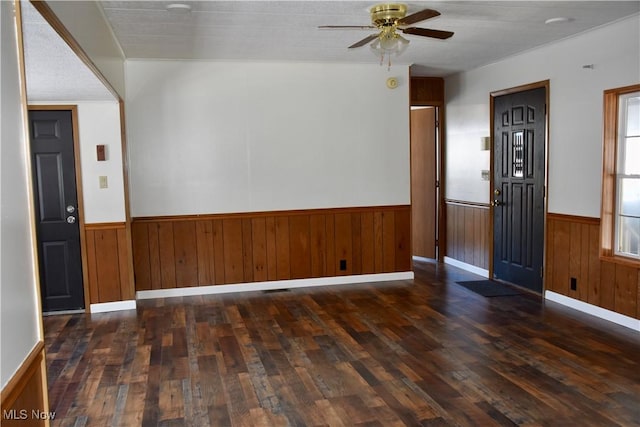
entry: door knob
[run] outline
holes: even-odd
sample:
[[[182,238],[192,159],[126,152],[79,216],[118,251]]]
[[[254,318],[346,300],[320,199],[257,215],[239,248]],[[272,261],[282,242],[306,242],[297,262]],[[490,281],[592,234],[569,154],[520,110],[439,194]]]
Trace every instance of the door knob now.
[[[76,217],[74,216],[68,216],[66,220],[68,224],[74,224],[76,221]]]
[[[500,190],[496,188],[494,191],[494,194],[497,196],[501,194],[501,191]]]
[[[75,207],[73,205],[69,205],[66,207],[66,211],[70,214],[74,213],[75,211]]]
[[[502,206],[504,205],[500,200],[496,199],[491,203],[491,206]]]

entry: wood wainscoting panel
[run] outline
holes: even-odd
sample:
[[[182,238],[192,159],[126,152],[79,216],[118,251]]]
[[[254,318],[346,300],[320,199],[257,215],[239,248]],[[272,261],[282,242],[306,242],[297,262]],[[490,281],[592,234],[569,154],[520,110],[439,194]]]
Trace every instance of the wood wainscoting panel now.
[[[89,300],[91,304],[130,300],[134,299],[133,280],[130,276],[128,264],[129,260],[129,248],[125,223],[102,223],[98,224],[85,224],[85,238],[89,287]],[[140,276],[151,275],[151,267],[145,268],[151,264],[148,259],[138,268]],[[148,233],[148,229],[139,229],[139,233]],[[149,242],[149,235],[145,237]],[[149,256],[148,250],[145,256]]]
[[[173,222],[166,222],[157,224],[157,234],[159,255],[161,282],[161,289],[168,289],[176,287],[176,273],[175,248]]]
[[[407,234],[402,231],[407,229],[411,229],[411,215],[410,211],[396,211],[394,215],[395,231],[394,229],[395,247],[395,267],[394,271],[407,271],[411,270],[411,260],[412,256],[411,239],[411,233]]]
[[[212,261],[214,260],[213,227],[211,221],[195,221],[196,233],[196,244],[197,262],[198,284],[203,285],[214,282],[215,278],[215,265]]]
[[[252,236],[251,240],[253,260],[253,277],[254,281],[268,281],[268,257],[266,231],[266,222],[265,218],[252,218],[251,230]]]
[[[275,235],[276,249],[275,253],[276,261],[276,280],[287,280],[291,278],[290,263],[289,221],[288,216],[277,216],[275,219]],[[243,282],[241,280],[235,283]]]
[[[375,244],[374,221],[374,214],[371,212],[363,212],[360,217],[360,236],[362,264],[362,274],[373,274],[375,271]]]
[[[324,277],[327,271],[327,247],[326,224],[326,220],[325,215],[316,215],[309,215],[310,239],[310,259],[311,277]]]
[[[289,238],[290,260],[290,270],[292,279],[305,278],[311,277],[311,264],[310,235],[310,215],[292,216],[289,219]],[[249,282],[254,281],[252,277],[245,277],[245,281]]]
[[[190,222],[179,222],[174,224],[174,247],[176,263],[176,287],[196,286],[198,282],[197,274],[198,272],[197,264],[198,260],[197,253],[196,226],[196,221]]]
[[[461,201],[447,200],[446,206],[447,239],[446,256],[483,269],[489,270],[489,223],[490,219],[489,210],[489,205]]]
[[[0,423],[3,427],[26,426],[43,426],[48,425],[46,418],[55,418],[55,414],[49,412],[46,395],[46,366],[44,348],[44,343],[39,341],[15,374],[3,389],[1,394]]]
[[[546,262],[545,289],[634,318],[640,318],[639,304],[640,292],[640,269],[600,259],[600,223],[599,219],[549,213],[547,215]],[[576,284],[572,290],[572,282]]]
[[[223,219],[224,262],[225,268],[225,283],[242,283],[244,279],[243,244],[243,240],[242,219]],[[167,242],[167,245],[171,246],[171,242]]]
[[[339,213],[335,215],[335,246],[336,250],[335,254],[337,262],[336,271],[336,275],[352,275],[352,226],[351,215],[348,213]],[[344,262],[344,266],[341,266],[342,262]]]
[[[180,287],[246,283],[267,281],[406,271],[411,270],[411,214],[409,205],[329,209],[166,217],[134,218],[132,228],[136,291]]]

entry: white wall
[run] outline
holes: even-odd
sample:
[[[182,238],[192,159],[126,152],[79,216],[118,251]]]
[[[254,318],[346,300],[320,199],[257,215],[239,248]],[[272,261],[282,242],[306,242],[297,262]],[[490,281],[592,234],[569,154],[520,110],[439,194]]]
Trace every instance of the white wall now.
[[[91,103],[83,102],[78,104],[80,150],[82,167],[83,197],[85,213],[85,223],[123,222],[126,220],[123,172],[123,162],[119,102],[101,103],[97,102]],[[106,144],[106,161],[97,161],[96,145]],[[99,176],[107,176],[108,188],[104,189],[99,189]]]
[[[636,16],[478,69],[448,77],[445,88],[447,115],[446,198],[486,203],[490,200],[488,182],[480,180],[480,170],[489,168],[489,152],[480,152],[480,137],[489,135],[490,124],[489,109],[489,92],[548,79],[550,80],[549,173],[549,212],[595,217],[600,217],[600,203],[602,156],[602,102],[603,90],[638,83],[640,79],[640,18]],[[586,64],[593,64],[594,69],[582,69]]]
[[[78,122],[82,184],[84,208],[84,220],[86,224],[114,222],[124,222],[126,218],[123,171],[123,160],[121,138],[120,115],[119,104],[115,101],[88,101],[66,102],[31,102],[30,105],[78,105]],[[106,145],[107,161],[97,161],[96,145]],[[104,189],[99,188],[99,176],[107,176],[108,188]]]
[[[410,204],[408,66],[394,66],[392,70],[374,65],[152,61],[126,61],[126,106],[130,171],[132,216],[176,215],[403,204]],[[391,91],[384,83],[390,75],[400,77],[400,87]]]
[[[4,388],[41,337],[38,303],[36,290],[34,253],[32,245],[31,226],[32,217],[29,207],[28,195],[29,191],[26,168],[26,147],[21,103],[19,89],[19,78],[13,9],[13,2],[1,1],[0,6],[1,55],[0,68],[0,185],[1,189],[0,218],[0,386]]]

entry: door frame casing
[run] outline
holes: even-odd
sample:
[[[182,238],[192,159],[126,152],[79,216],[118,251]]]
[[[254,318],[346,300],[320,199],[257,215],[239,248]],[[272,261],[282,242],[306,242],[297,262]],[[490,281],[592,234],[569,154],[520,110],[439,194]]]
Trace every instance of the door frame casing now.
[[[84,205],[83,201],[82,172],[80,154],[78,115],[78,109],[77,105],[69,104],[71,105],[28,105],[28,111],[35,111],[39,110],[48,111],[70,111],[72,118],[72,125],[76,189],[77,195],[77,200],[78,222],[80,237],[80,247],[82,274],[82,286],[84,297],[84,309],[87,314],[90,310],[90,293],[88,275],[88,267],[85,237]],[[29,171],[32,176],[34,170],[30,147],[29,164]],[[38,254],[37,262],[39,267],[40,263],[39,254]],[[35,206],[35,196],[31,203]],[[40,242],[37,238],[37,244],[39,248]],[[30,133],[26,135],[30,139]],[[28,124],[30,128],[30,122]]]
[[[548,175],[549,153],[549,135],[550,99],[550,80],[548,79],[532,83],[495,91],[490,93],[490,138],[491,142],[490,153],[490,165],[489,200],[493,200],[494,178],[494,157],[495,137],[494,132],[495,98],[529,90],[541,88],[545,88],[545,126],[544,157],[545,161],[544,168],[544,187],[543,192],[544,196],[543,227],[542,263],[543,267],[542,282],[542,294],[545,290],[547,269],[546,268],[547,238],[547,221],[546,219],[548,211]],[[494,274],[494,207],[491,202],[489,212],[489,279],[492,279]]]

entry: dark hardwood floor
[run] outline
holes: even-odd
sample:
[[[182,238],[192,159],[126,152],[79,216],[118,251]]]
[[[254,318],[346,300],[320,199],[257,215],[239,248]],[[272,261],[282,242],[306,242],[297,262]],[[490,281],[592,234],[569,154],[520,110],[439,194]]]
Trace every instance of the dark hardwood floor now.
[[[530,295],[484,298],[454,283],[458,280],[472,280],[478,277],[449,266],[421,263],[415,266],[416,280],[385,283],[140,301],[136,310],[92,315],[59,315],[44,318],[51,410],[57,413],[52,426],[398,426],[487,426],[496,425],[555,426],[640,426],[640,333],[591,317]]]

